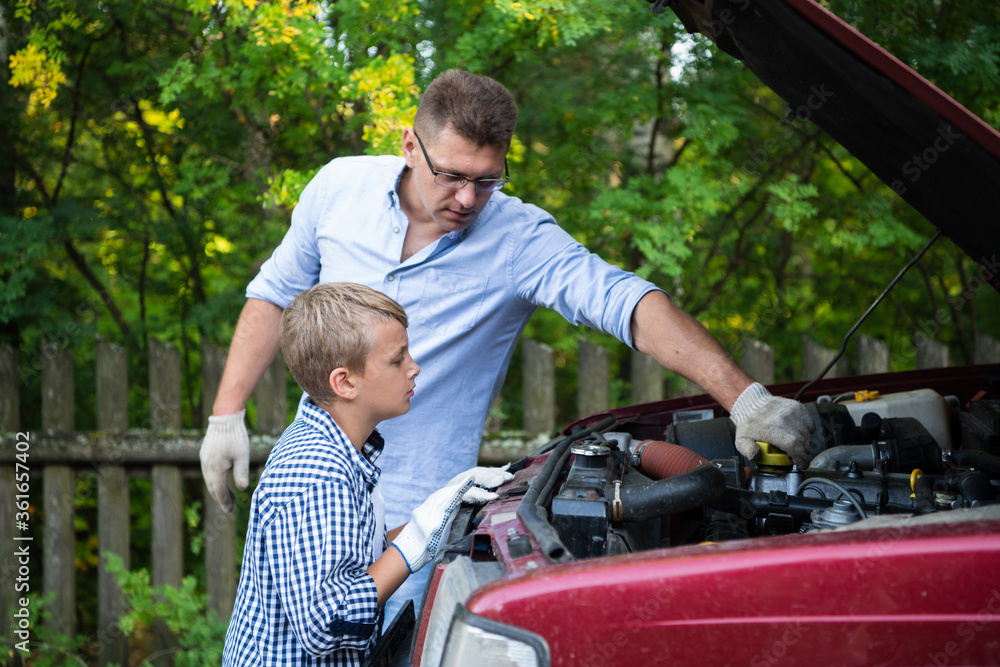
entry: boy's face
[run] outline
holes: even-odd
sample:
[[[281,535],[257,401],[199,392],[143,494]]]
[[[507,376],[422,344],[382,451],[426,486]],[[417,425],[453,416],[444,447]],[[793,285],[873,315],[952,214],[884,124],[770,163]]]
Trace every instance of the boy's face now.
[[[405,328],[397,321],[377,323],[375,327],[376,345],[366,363],[363,375],[357,378],[358,388],[357,402],[377,421],[381,421],[404,414],[409,410],[411,397],[415,386],[415,379],[420,369],[408,352],[408,337]]]

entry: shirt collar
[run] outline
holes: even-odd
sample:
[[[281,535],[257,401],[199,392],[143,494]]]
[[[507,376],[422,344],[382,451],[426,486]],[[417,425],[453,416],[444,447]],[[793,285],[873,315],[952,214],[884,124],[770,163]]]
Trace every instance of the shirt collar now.
[[[399,190],[400,185],[403,176],[408,168],[403,158],[399,158],[402,163],[398,171],[396,170],[390,171],[387,180],[387,194],[392,205],[399,208],[401,200]]]
[[[378,431],[374,430],[362,447],[362,453],[357,450],[340,427],[327,412],[308,399],[303,403],[301,417],[306,423],[320,431],[325,435],[336,445],[342,446],[348,451],[348,455],[358,468],[363,476],[369,484],[374,485],[378,483],[381,470],[374,464],[381,455],[384,447],[384,441]]]

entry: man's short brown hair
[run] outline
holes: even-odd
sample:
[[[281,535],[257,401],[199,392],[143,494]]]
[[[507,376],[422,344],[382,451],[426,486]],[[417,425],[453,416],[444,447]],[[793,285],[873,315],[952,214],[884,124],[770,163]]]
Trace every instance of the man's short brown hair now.
[[[503,85],[490,77],[453,69],[445,72],[433,80],[424,93],[419,104],[414,123],[425,142],[434,142],[448,124],[461,136],[481,146],[500,146],[509,147],[517,120],[517,107],[512,95]]]
[[[301,293],[284,311],[282,316],[281,346],[285,362],[299,386],[317,403],[326,404],[332,403],[335,397],[329,383],[329,375],[335,368],[342,367],[357,373],[363,373],[366,363],[376,344],[375,325],[382,322],[399,321],[405,329],[409,323],[402,307],[391,298],[369,287],[352,283],[323,283]]]

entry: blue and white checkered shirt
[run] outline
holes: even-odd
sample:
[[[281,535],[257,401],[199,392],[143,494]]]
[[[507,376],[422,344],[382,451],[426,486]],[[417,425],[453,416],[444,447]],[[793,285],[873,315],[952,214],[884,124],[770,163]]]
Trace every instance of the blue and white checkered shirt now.
[[[223,664],[242,667],[261,665],[360,665],[378,637],[381,620],[374,580],[365,570],[371,565],[376,526],[371,497],[381,471],[373,464],[382,451],[382,438],[374,432],[360,454],[329,414],[309,401],[273,448],[253,497],[237,598],[225,641]],[[377,539],[385,547],[385,530]]]

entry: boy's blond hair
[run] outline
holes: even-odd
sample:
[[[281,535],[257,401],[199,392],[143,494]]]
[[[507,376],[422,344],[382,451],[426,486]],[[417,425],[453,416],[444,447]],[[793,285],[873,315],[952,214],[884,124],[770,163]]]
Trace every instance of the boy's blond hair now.
[[[343,367],[352,372],[363,373],[366,363],[376,344],[374,327],[377,323],[395,320],[408,327],[407,317],[402,307],[391,298],[369,287],[352,283],[323,283],[301,293],[284,311],[282,316],[281,346],[285,362],[299,386],[317,403],[330,405],[336,398],[329,384],[330,373],[336,368]]]

